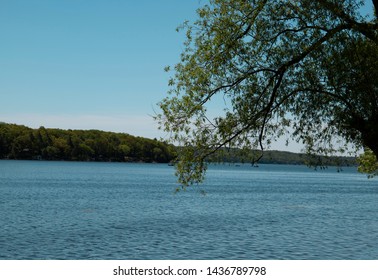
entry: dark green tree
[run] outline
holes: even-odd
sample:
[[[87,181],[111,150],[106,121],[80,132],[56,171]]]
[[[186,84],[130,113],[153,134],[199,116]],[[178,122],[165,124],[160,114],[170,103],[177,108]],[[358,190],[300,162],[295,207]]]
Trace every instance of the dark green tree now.
[[[181,183],[185,186],[202,180],[206,169],[206,160],[217,151],[224,147],[233,147],[264,150],[279,137],[287,134],[289,139],[303,143],[310,154],[330,154],[347,149],[348,142],[358,147],[368,147],[378,156],[378,108],[377,104],[378,84],[378,17],[364,17],[358,12],[365,1],[349,0],[336,1],[332,0],[285,0],[279,1],[257,0],[211,0],[209,4],[198,10],[198,20],[193,24],[186,23],[181,27],[186,30],[187,38],[181,60],[174,68],[174,75],[168,83],[171,87],[168,97],[158,103],[163,111],[157,118],[163,129],[171,133],[171,140],[181,146],[177,171]],[[224,108],[216,117],[208,115],[208,107],[215,98],[223,100]],[[373,8],[377,16],[377,1],[373,1]]]

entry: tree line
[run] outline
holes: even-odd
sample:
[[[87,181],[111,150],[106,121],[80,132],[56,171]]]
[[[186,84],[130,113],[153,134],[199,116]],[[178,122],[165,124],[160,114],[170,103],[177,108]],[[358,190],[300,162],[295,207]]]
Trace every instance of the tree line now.
[[[153,162],[164,163],[172,161],[175,157],[175,149],[173,146],[157,140],[137,137],[124,133],[107,132],[96,130],[73,130],[51,129],[42,126],[38,129],[34,129],[21,125],[0,123],[0,159],[23,159],[27,160],[32,159],[55,160],[82,161],[105,161],[128,162]]]
[[[73,130],[49,129],[42,126],[36,130],[22,125],[0,123],[0,159],[49,160],[90,161],[140,162],[155,162],[162,163],[175,162],[178,154],[182,151],[182,147],[176,147],[157,140],[138,137],[123,133],[106,132],[98,130]],[[259,157],[258,163],[267,164],[298,164],[318,166],[338,165],[345,166],[357,164],[355,158],[339,157],[324,157],[280,151],[265,151],[262,157],[259,150],[231,149],[222,149],[208,159],[208,162],[249,163],[256,166]]]
[[[357,166],[358,164],[356,157],[334,156],[329,156],[315,155],[303,153],[297,153],[285,151],[270,150],[262,152],[258,150],[231,148],[230,149],[222,148],[208,158],[208,163],[219,163],[223,162],[239,164],[244,164],[248,163],[256,167],[260,164],[279,164],[302,165],[306,165],[310,167],[322,169],[327,168],[327,166],[337,166],[341,167],[346,166]]]

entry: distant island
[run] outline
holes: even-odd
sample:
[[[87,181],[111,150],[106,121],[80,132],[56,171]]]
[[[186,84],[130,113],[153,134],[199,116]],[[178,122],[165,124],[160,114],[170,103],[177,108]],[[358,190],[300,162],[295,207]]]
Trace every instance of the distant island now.
[[[31,160],[55,160],[78,161],[100,161],[123,162],[145,162],[170,163],[174,162],[180,149],[179,148],[160,140],[133,136],[126,133],[120,133],[108,132],[97,130],[67,130],[46,128],[42,126],[38,129],[34,129],[21,125],[11,124],[0,122],[0,159]],[[311,156],[304,154],[281,151],[265,151],[258,163],[267,164],[303,164],[319,166],[328,165],[336,165],[345,166],[356,165],[356,160],[352,157],[334,157],[328,158],[317,156]],[[220,153],[210,158],[209,162],[251,163],[256,166],[255,158],[259,157],[259,151],[246,151],[238,149],[222,149]]]

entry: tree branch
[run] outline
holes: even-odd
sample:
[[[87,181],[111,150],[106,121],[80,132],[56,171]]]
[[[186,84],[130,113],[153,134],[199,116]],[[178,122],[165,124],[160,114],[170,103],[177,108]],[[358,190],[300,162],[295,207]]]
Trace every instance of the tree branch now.
[[[366,37],[378,44],[378,36],[377,32],[378,28],[378,24],[375,23],[375,24],[363,22],[358,22],[344,11],[342,8],[333,2],[325,0],[321,0],[321,3],[322,1],[324,7],[337,16],[342,20],[351,26],[350,27],[350,28],[362,34]],[[378,14],[377,15],[378,0],[373,0],[373,3],[375,7],[376,17]]]
[[[294,57],[290,60],[280,66],[278,70],[266,69],[259,69],[251,72],[238,79],[231,84],[221,86],[213,90],[211,94],[209,94],[202,104],[206,103],[215,93],[225,88],[231,88],[241,82],[245,79],[250,75],[256,74],[260,72],[267,71],[275,73],[275,74],[271,79],[277,78],[277,80],[270,96],[269,103],[262,109],[258,112],[254,114],[254,118],[250,120],[248,124],[239,130],[230,137],[223,142],[218,145],[211,151],[202,156],[200,160],[202,161],[206,158],[220,149],[232,141],[245,131],[251,128],[253,122],[257,120],[262,113],[263,115],[263,120],[259,134],[259,143],[262,151],[264,149],[263,144],[263,140],[265,129],[269,116],[272,112],[273,105],[287,69],[303,60],[309,54],[320,47],[323,43],[327,41],[340,31],[350,28],[350,24],[341,24],[333,29],[329,30],[326,34],[302,53]],[[274,108],[278,108],[275,105]]]
[[[375,15],[378,20],[378,0],[372,0],[374,6],[375,14]]]

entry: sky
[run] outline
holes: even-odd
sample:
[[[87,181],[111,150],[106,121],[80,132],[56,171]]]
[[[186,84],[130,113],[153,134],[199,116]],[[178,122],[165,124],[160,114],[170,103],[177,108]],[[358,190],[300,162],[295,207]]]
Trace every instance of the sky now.
[[[0,96],[1,100],[0,121],[22,124],[32,127],[46,126],[67,129],[99,129],[109,131],[123,132],[153,138],[160,134],[151,116],[158,109],[157,102],[163,99],[168,89],[169,74],[164,72],[164,67],[178,62],[183,46],[184,34],[176,32],[176,28],[186,20],[194,20],[197,8],[202,4],[200,0],[161,0],[157,1],[149,0],[18,0],[6,1],[0,0]]]
[[[156,104],[165,97],[168,90],[169,74],[164,72],[164,67],[176,64],[179,60],[185,38],[184,34],[176,32],[176,28],[186,20],[193,22],[196,17],[196,9],[203,5],[206,0],[29,0],[0,0],[0,121],[25,125],[34,128],[40,127],[68,129],[98,129],[107,131],[122,132],[150,138],[164,137],[166,133],[159,131],[152,117],[159,108]],[[283,142],[274,145],[273,149],[300,151],[300,146],[285,147]]]

